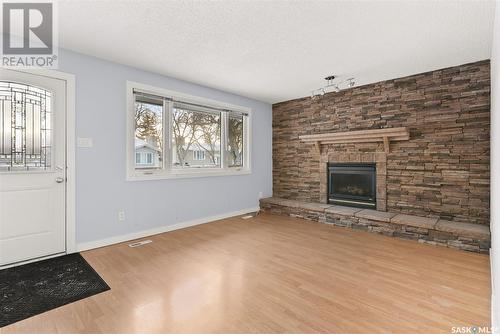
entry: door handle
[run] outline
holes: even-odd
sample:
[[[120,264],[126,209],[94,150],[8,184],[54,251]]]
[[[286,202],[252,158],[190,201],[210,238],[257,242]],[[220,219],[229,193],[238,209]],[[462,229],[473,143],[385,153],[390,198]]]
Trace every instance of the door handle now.
[[[56,177],[55,181],[58,183],[60,183],[64,182],[64,178],[62,177]]]

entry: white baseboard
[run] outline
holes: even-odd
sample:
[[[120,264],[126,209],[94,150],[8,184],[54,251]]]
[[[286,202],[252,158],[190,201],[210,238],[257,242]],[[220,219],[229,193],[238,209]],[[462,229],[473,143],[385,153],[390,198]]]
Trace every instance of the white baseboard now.
[[[202,224],[208,223],[219,220],[258,211],[260,210],[259,206],[240,210],[209,217],[192,220],[170,225],[166,225],[155,228],[107,238],[94,241],[81,243],[77,244],[77,251],[84,251],[111,245],[136,239],[147,237],[153,235],[167,232],[185,228]]]

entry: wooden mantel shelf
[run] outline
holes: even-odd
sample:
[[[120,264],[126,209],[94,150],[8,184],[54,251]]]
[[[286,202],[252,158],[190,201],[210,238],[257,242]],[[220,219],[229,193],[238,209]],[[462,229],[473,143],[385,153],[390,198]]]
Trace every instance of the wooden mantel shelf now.
[[[399,127],[397,128],[388,128],[369,130],[365,130],[341,132],[319,134],[313,135],[307,135],[299,136],[299,139],[305,142],[314,142],[319,152],[321,152],[321,145],[332,144],[358,143],[379,142],[383,142],[385,151],[388,154],[390,150],[390,141],[400,141],[409,140],[409,132],[406,127]]]

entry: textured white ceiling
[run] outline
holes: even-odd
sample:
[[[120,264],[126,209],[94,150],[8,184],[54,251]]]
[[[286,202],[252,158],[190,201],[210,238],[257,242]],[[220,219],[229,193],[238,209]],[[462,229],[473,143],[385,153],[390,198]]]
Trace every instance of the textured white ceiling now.
[[[394,1],[390,2],[298,1],[60,1],[59,6],[59,19],[60,45],[65,48],[143,69],[272,103],[309,95],[311,90],[323,86],[323,77],[332,73],[344,78],[354,76],[360,85],[490,58],[495,1]]]

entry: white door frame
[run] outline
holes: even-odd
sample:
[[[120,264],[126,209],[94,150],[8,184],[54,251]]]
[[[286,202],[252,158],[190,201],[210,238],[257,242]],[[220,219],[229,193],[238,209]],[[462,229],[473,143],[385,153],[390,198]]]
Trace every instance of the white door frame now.
[[[75,95],[75,74],[52,70],[39,69],[33,70],[7,69],[9,70],[31,74],[65,81],[66,107],[66,190],[65,203],[66,249],[65,253],[69,254],[77,251],[76,244],[76,207],[75,156],[76,138]],[[41,260],[39,259],[24,261],[26,263]]]

